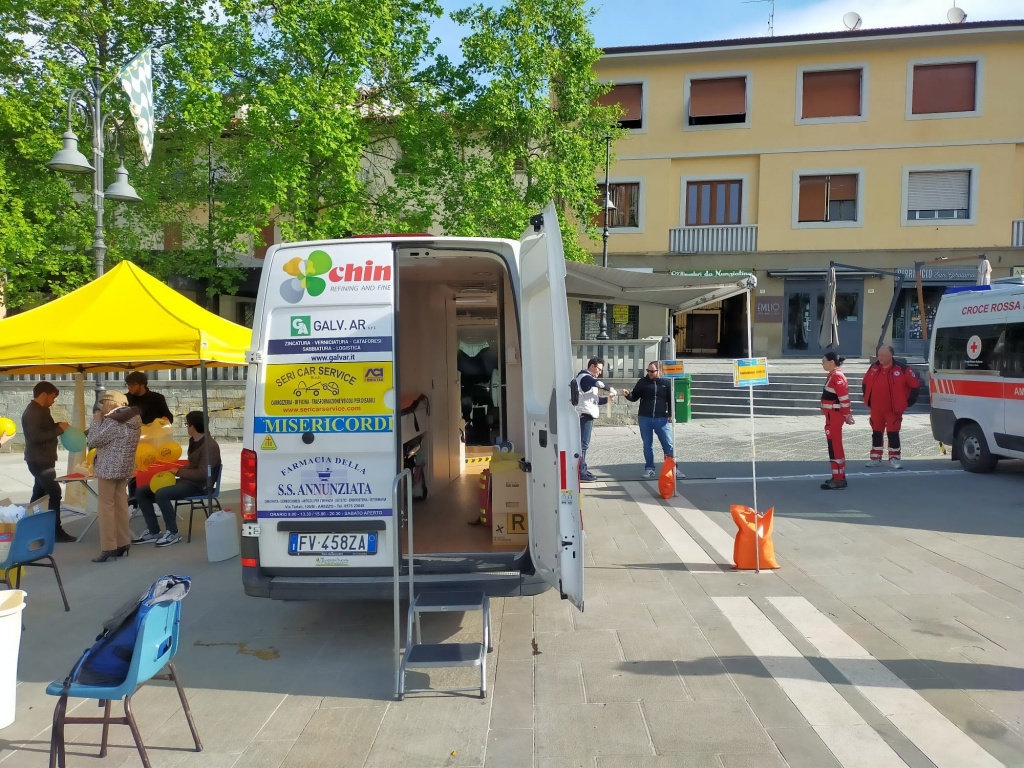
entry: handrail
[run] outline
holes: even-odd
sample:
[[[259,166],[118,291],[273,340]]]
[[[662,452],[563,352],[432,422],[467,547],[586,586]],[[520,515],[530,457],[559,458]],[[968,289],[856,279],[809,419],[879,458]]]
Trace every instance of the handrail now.
[[[410,601],[412,597],[413,566],[412,549],[412,470],[404,469],[393,478],[392,489],[392,531],[391,542],[393,553],[393,593],[394,629],[395,696],[399,696],[401,678],[400,589],[401,567],[401,542],[400,529],[402,504],[401,503],[400,488],[404,477],[406,481],[406,493],[405,497],[409,530],[409,569]]]

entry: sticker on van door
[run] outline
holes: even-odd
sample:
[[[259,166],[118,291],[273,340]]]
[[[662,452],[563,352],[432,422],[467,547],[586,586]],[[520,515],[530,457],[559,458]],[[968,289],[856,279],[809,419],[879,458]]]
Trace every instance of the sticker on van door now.
[[[362,305],[354,307],[336,307],[306,310],[300,314],[292,310],[275,311],[271,319],[267,351],[269,356],[305,356],[312,362],[372,361],[391,359],[393,350],[392,305]]]
[[[271,364],[266,367],[266,382],[264,388],[264,412],[271,416],[298,415],[385,415],[394,413],[392,362],[365,362],[361,363],[308,364]]]
[[[377,255],[355,261],[356,255],[332,255],[321,247],[309,252],[307,258],[296,256],[289,259],[281,266],[283,274],[279,276],[280,282],[278,289],[282,298],[290,304],[298,304],[309,299],[332,293],[390,293],[393,271],[389,253],[384,260]],[[371,253],[379,249],[369,244],[363,251]]]
[[[316,455],[297,458],[271,455],[261,460],[261,476],[266,472],[267,481],[262,485],[257,505],[260,517],[276,518],[287,517],[383,517],[391,515],[391,479],[394,472],[390,455],[371,455],[358,456]]]

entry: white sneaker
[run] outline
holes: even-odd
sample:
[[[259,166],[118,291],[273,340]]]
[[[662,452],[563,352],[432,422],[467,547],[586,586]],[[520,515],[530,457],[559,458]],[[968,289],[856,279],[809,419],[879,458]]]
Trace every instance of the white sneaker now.
[[[895,470],[899,470],[903,467],[902,463],[900,459],[892,456],[889,460],[890,469]]]
[[[160,533],[152,533],[147,529],[141,534],[132,539],[132,544],[155,543],[163,538]]]
[[[656,471],[653,469],[646,469],[643,474],[644,478],[651,479],[656,478]]]
[[[881,467],[883,462],[879,459],[873,459],[866,463],[864,467]]]
[[[155,543],[155,547],[164,547],[179,543],[182,539],[181,535],[177,533],[165,532]]]

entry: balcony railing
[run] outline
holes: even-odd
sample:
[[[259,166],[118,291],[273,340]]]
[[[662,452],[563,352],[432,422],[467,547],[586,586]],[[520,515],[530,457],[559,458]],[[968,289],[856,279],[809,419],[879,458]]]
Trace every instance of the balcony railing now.
[[[605,360],[604,378],[613,379],[637,379],[642,376],[648,361],[659,359],[660,338],[654,337],[624,341],[573,340],[572,347],[574,362],[574,373],[583,370],[591,357],[600,356]]]
[[[670,234],[669,252],[682,254],[755,252],[757,248],[757,225],[731,225],[729,226],[706,226],[671,228]]]
[[[1013,247],[1024,247],[1024,219],[1016,219],[1011,222],[1012,226],[1011,245]]]

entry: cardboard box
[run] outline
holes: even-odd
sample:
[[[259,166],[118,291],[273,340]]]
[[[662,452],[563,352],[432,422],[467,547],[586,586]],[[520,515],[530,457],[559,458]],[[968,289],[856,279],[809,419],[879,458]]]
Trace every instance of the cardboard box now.
[[[525,546],[528,542],[528,524],[527,479],[525,473],[520,470],[517,462],[498,462],[491,465],[491,492],[492,542],[496,544]]]

